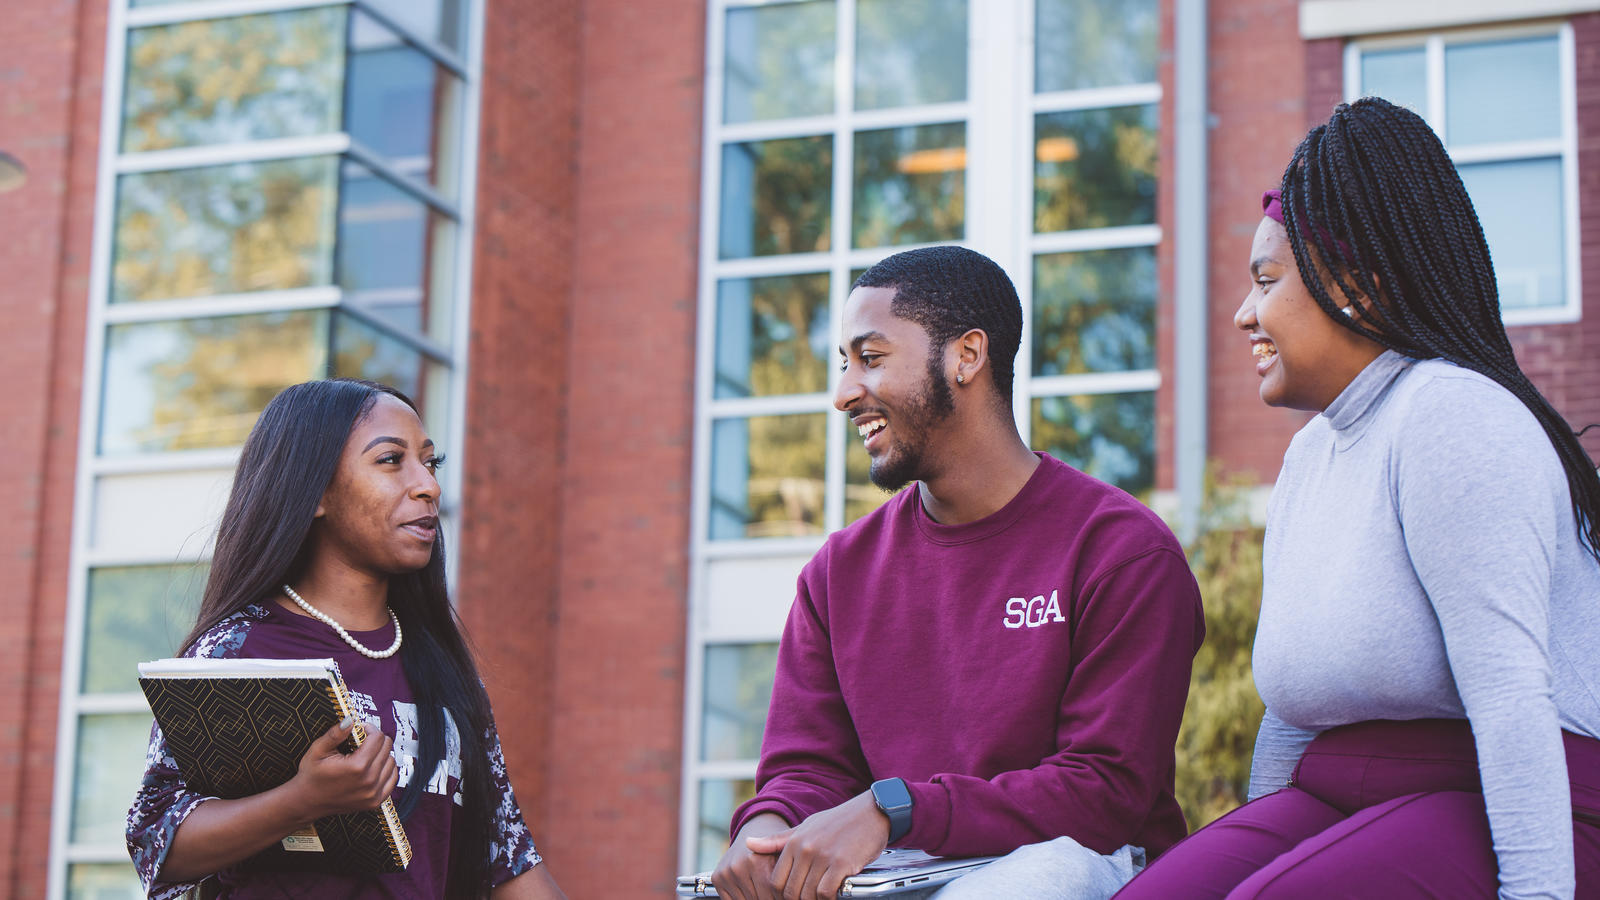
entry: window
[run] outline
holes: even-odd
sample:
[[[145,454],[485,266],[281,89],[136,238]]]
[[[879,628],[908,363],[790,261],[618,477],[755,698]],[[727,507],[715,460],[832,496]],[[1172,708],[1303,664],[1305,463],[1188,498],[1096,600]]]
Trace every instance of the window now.
[[[1374,40],[1350,44],[1346,60],[1346,95],[1378,95],[1414,110],[1428,121],[1444,142],[1476,207],[1495,265],[1503,316],[1508,325],[1578,320],[1581,306],[1576,197],[1576,126],[1573,40],[1570,25],[1437,34],[1420,38]]]
[[[907,248],[955,242],[987,253],[1011,273],[1023,302],[1025,329],[1017,364],[1014,413],[1031,444],[1140,495],[1154,487],[1156,248],[1158,6],[1156,0],[709,0],[700,334],[681,867],[708,869],[723,852],[731,811],[751,794],[779,638],[799,570],[828,533],[851,523],[889,499],[867,477],[868,457],[832,403],[842,305],[855,278],[876,261]]]
[[[239,446],[266,402],[287,384],[340,374],[392,383],[415,399],[434,438],[448,444],[458,403],[466,240],[471,201],[463,179],[471,138],[461,127],[473,88],[466,35],[473,6],[461,0],[361,0],[176,3],[114,1],[104,96],[120,99],[101,142],[99,215],[92,287],[83,423],[87,440],[79,471],[50,864],[50,897],[141,896],[122,839],[123,820],[140,772],[151,718],[134,676],[136,662],[171,655],[192,625],[205,579],[210,535],[219,517]]]

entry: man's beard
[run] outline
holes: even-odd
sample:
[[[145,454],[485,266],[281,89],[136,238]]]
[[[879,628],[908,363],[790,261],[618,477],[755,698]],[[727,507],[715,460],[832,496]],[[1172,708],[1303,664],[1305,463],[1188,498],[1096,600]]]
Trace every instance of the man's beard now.
[[[875,485],[889,493],[896,492],[912,481],[925,477],[924,459],[930,430],[950,416],[954,408],[952,390],[942,377],[943,353],[938,351],[930,357],[926,379],[919,392],[908,400],[896,414],[890,425],[896,439],[885,451],[870,461],[869,478]]]

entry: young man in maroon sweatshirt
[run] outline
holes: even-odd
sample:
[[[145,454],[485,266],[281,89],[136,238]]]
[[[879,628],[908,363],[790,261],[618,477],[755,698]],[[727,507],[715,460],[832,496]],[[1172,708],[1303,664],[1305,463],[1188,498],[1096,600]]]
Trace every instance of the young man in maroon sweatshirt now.
[[[1010,396],[1023,316],[1010,279],[991,259],[959,247],[936,247],[896,254],[863,273],[847,300],[843,318],[841,378],[834,401],[864,438],[873,482],[888,489],[917,485],[829,539],[803,570],[781,644],[754,798],[735,811],[732,844],[712,876],[721,896],[747,900],[834,897],[842,881],[892,845],[953,856],[1012,855],[947,886],[938,897],[1104,898],[1187,831],[1174,795],[1174,747],[1192,663],[1204,631],[1198,588],[1178,543],[1160,519],[1129,495],[1026,446],[1015,427]]]

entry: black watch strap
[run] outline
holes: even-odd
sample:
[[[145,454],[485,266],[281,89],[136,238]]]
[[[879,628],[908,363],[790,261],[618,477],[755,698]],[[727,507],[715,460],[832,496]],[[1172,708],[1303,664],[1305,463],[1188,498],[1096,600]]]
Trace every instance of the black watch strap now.
[[[892,845],[903,837],[911,829],[913,801],[905,782],[902,778],[895,777],[875,781],[870,788],[876,804],[889,820],[890,828],[888,843]]]

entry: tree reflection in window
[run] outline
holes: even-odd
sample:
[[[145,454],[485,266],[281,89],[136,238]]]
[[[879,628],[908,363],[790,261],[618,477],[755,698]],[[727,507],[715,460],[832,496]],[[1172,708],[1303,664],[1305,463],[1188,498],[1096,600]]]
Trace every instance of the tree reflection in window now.
[[[836,3],[827,0],[729,9],[726,15],[723,121],[733,123],[827,114],[834,110]]]
[[[136,669],[138,662],[176,655],[180,642],[194,622],[210,565],[196,562],[192,564],[101,567],[90,569],[86,594],[86,624],[80,692],[85,694],[137,692]]]
[[[706,779],[700,783],[698,836],[696,855],[696,871],[710,871],[729,846],[728,825],[735,810],[755,795],[755,781],[748,779]]]
[[[817,393],[827,390],[829,274],[814,274],[723,280],[718,287],[715,394],[719,398]]]
[[[322,134],[340,130],[346,6],[318,8],[139,28],[129,33],[122,141],[123,152],[158,150],[186,146]]]
[[[964,234],[964,209],[966,164],[965,123],[950,123],[859,132],[855,137],[853,246],[860,247],[883,247],[926,242],[960,240]]]
[[[859,0],[857,10],[856,61],[854,101],[856,109],[865,110],[961,101],[967,98],[968,15],[967,0]]]
[[[337,160],[329,156],[123,175],[119,178],[112,302],[171,299],[325,285],[331,282],[335,219]]]
[[[1040,93],[1148,83],[1157,81],[1159,7],[1156,0],[1036,0],[1035,90]]]
[[[719,255],[724,259],[779,254],[828,251],[830,244],[832,186],[832,137],[818,136],[729,144],[723,148]]]
[[[331,376],[360,378],[392,386],[409,396],[420,410],[425,428],[437,440],[443,440],[446,417],[448,372],[443,366],[410,345],[387,334],[348,313],[335,312],[331,327]]]
[[[1157,165],[1156,105],[1135,106],[1039,114],[1035,120],[1034,224],[1036,233],[1155,223]]]
[[[313,310],[118,325],[108,328],[100,444],[101,453],[109,455],[241,445],[261,410],[283,387],[325,375],[328,312]]]
[[[768,643],[720,644],[706,646],[704,662],[704,716],[702,724],[701,759],[717,761],[758,759],[770,700],[777,655],[777,643]]]
[[[1032,403],[1032,445],[1083,471],[1144,499],[1153,486],[1155,464],[1154,451],[1155,397],[1153,391],[1037,398]]]
[[[826,414],[817,413],[725,419],[714,422],[712,435],[710,537],[714,540],[822,534]]]
[[[1035,258],[1033,289],[1034,325],[1032,347],[1033,375],[1044,376],[1155,369],[1154,344],[1156,293],[1156,268],[1154,247],[1041,255]]]

